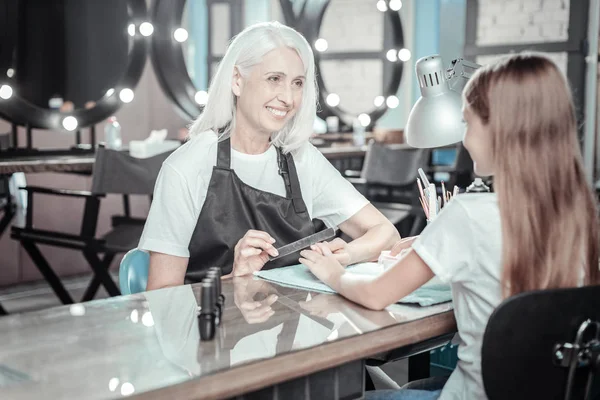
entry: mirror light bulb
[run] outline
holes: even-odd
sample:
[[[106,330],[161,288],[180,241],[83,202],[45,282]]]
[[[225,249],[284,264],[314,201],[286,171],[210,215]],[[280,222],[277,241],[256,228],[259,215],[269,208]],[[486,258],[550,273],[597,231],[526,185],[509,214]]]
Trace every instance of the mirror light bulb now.
[[[77,129],[78,123],[77,119],[72,116],[68,116],[63,119],[62,124],[64,128],[68,131],[73,131]]]
[[[334,93],[330,93],[327,97],[326,100],[327,104],[332,107],[334,107],[338,106],[340,102],[340,98],[338,94]]]
[[[148,22],[144,22],[140,25],[139,29],[140,33],[144,36],[147,37],[153,34],[154,28],[152,24]]]
[[[399,103],[399,99],[395,96],[388,96],[386,100],[386,104],[388,107],[393,109],[398,107]]]
[[[124,103],[129,103],[133,100],[134,96],[134,94],[132,90],[128,88],[127,88],[120,90],[119,96],[120,100]]]
[[[315,49],[320,52],[322,52],[326,51],[328,47],[328,43],[325,39],[321,38],[320,38],[315,41]]]
[[[202,105],[206,105],[207,103],[208,97],[208,93],[205,91],[198,91],[197,93],[196,91],[195,97],[194,97],[197,104]]]
[[[181,43],[185,42],[188,38],[189,35],[188,34],[187,30],[183,28],[179,28],[175,30],[173,35],[175,40],[180,43]]]
[[[403,48],[398,51],[398,59],[401,61],[405,62],[411,59],[411,53],[409,49]]]
[[[400,0],[390,0],[389,2],[389,6],[391,10],[395,11],[399,11],[402,7],[402,1]]]
[[[0,98],[6,100],[8,100],[13,94],[13,90],[11,86],[7,85],[3,85],[1,86],[0,87]]]
[[[371,119],[369,115],[365,113],[363,113],[358,116],[358,119],[360,123],[363,127],[365,127],[369,125],[371,121]]]

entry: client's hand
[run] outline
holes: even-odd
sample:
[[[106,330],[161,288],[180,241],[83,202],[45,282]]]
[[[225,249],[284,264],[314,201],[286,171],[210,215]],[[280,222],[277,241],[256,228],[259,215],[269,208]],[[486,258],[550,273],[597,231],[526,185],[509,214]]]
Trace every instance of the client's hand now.
[[[316,277],[330,286],[334,282],[345,272],[345,269],[335,256],[331,251],[328,246],[323,243],[316,244],[318,251],[310,250],[304,250],[300,253],[301,257],[298,261],[303,265],[307,266]]]
[[[254,279],[251,277],[233,277],[234,293],[234,302],[242,314],[247,323],[254,324],[265,322],[275,313],[270,306],[277,301],[278,297],[274,292],[273,287],[265,281]],[[259,297],[263,299],[260,300],[254,300]]]
[[[407,237],[402,239],[395,244],[390,251],[390,256],[394,257],[395,256],[401,253],[402,251],[407,250],[411,248],[412,244],[418,237],[419,236],[414,236],[412,237]]]
[[[322,250],[323,248],[327,247],[333,255],[336,260],[343,266],[349,265],[351,261],[351,257],[349,251],[348,253],[347,244],[342,238],[336,238],[329,242],[322,242],[311,246],[311,250],[319,253],[323,255],[324,254]]]

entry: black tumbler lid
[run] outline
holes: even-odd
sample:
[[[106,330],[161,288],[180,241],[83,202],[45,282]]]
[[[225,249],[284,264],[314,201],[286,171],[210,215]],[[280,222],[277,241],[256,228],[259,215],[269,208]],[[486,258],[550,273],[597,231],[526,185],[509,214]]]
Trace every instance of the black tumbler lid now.
[[[217,294],[217,289],[213,279],[205,278],[201,284],[202,289],[201,292],[201,314],[207,314],[216,312]]]
[[[221,295],[222,289],[222,284],[220,274],[211,270],[207,274],[207,278],[213,278],[216,289],[216,291],[217,297]]]
[[[218,275],[220,278],[222,275],[222,271],[220,267],[212,267],[209,269],[209,273],[214,273]]]

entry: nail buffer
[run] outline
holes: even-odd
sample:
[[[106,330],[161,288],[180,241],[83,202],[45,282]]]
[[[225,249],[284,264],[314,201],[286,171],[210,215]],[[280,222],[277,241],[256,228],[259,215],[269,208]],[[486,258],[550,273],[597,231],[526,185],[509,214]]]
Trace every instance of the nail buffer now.
[[[269,261],[271,261],[280,258],[306,248],[312,245],[334,237],[336,234],[336,228],[329,228],[315,234],[308,236],[299,240],[283,246],[277,249],[279,255],[275,257],[269,257]]]

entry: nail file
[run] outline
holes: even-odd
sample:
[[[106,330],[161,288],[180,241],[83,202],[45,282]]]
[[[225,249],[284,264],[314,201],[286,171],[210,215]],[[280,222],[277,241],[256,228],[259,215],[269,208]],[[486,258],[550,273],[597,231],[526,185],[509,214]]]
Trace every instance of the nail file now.
[[[274,260],[287,255],[291,254],[295,252],[306,248],[312,245],[334,237],[336,233],[336,228],[329,228],[327,229],[312,235],[308,236],[297,241],[283,246],[277,249],[279,255],[275,257],[269,257],[269,261]]]

